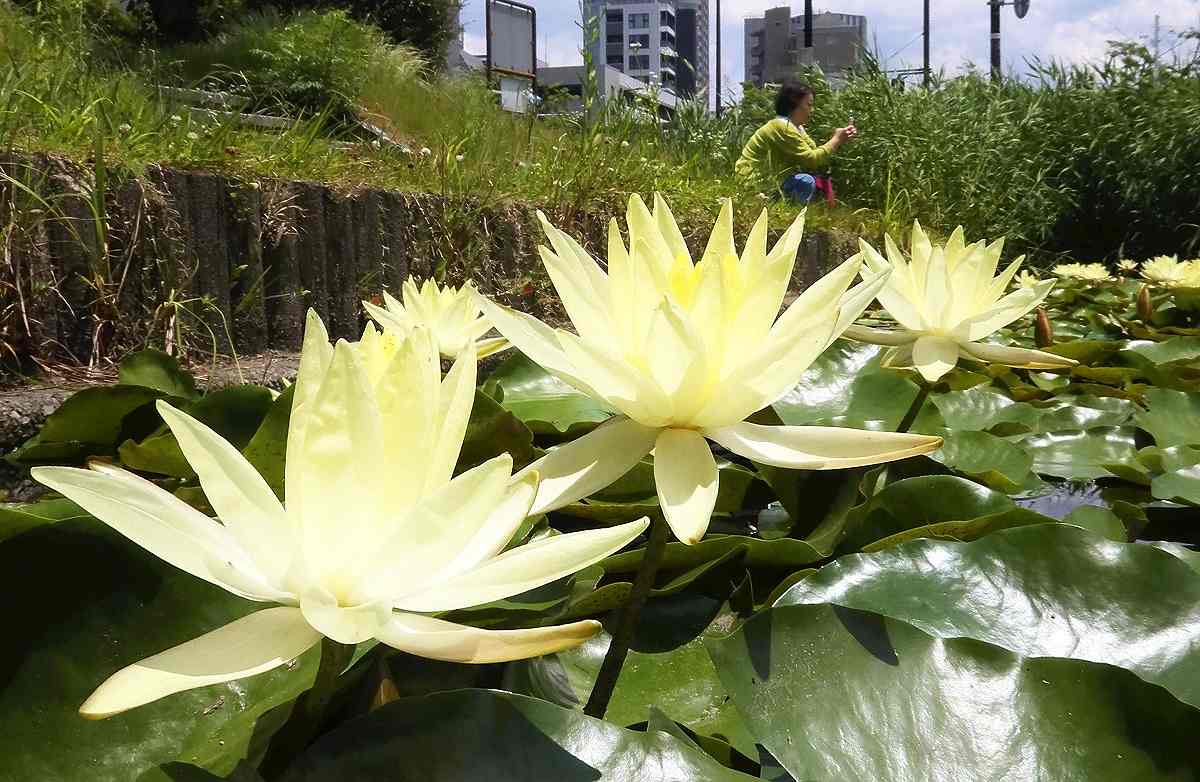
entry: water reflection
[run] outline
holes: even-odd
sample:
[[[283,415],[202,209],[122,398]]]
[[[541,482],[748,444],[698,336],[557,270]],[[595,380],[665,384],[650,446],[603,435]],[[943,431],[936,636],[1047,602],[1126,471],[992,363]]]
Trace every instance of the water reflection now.
[[[1066,482],[1047,485],[1048,491],[1039,495],[1014,499],[1018,505],[1057,519],[1062,519],[1078,507],[1090,505],[1107,507],[1107,503],[1102,499],[1101,488],[1094,482]]]

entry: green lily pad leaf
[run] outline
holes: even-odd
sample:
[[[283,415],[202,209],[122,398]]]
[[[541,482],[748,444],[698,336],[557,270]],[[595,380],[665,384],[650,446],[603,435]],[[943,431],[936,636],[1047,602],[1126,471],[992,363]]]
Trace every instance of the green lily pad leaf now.
[[[274,399],[270,390],[262,386],[243,385],[220,389],[184,407],[185,411],[226,439],[237,449],[245,448],[259,429],[273,405]],[[196,476],[169,429],[163,424],[157,432],[139,443],[129,439],[121,445],[118,452],[122,464],[130,469],[181,478],[190,478]]]
[[[940,640],[898,620],[828,605],[780,605],[753,618],[730,637],[708,644],[720,678],[757,738],[797,781],[841,782],[845,780],[990,782],[1043,779],[1058,782],[1163,782],[1195,778],[1200,772],[1200,757],[1193,751],[1200,712],[1122,669],[1078,660],[1030,658],[969,638]]]
[[[879,367],[881,351],[878,347],[839,340],[829,347],[805,373],[800,383],[772,406],[783,422],[790,425],[809,424],[852,426],[894,432],[919,393],[919,387],[909,372]],[[927,403],[911,429],[920,432],[940,424],[936,408]]]
[[[1200,575],[1200,551],[1185,546],[1177,543],[1166,541],[1154,541],[1146,544],[1171,554],[1181,560]]]
[[[1063,523],[1071,524],[1085,529],[1110,540],[1118,542],[1128,542],[1128,532],[1120,517],[1109,508],[1091,505],[1084,505],[1074,509],[1063,519]]]
[[[578,391],[519,352],[514,352],[482,384],[481,389],[528,426],[534,434],[580,436],[617,413],[614,409]]]
[[[1016,493],[1033,478],[1031,474],[1032,458],[1023,448],[994,435],[980,431],[956,431],[947,429],[943,434],[944,441],[941,449],[929,456],[950,469],[976,479],[993,489],[1009,493]]]
[[[288,432],[295,385],[288,387],[275,399],[258,429],[243,450],[243,454],[247,459],[263,477],[281,501],[284,497],[285,462]]]
[[[1122,667],[1168,690],[1185,703],[1200,705],[1200,576],[1178,559],[1145,545],[1118,543],[1070,524],[1049,524],[1004,530],[971,543],[916,541],[881,552],[844,557],[794,586],[776,605],[830,603],[894,617],[939,638],[964,637],[984,641],[1030,657],[1065,657]]]
[[[703,752],[663,732],[635,732],[535,698],[488,690],[463,690],[395,701],[329,732],[295,762],[280,782],[367,782],[402,779],[426,782],[456,782],[485,779],[495,782],[528,782],[532,780],[592,780],[608,782],[749,782],[754,778],[726,768]]]
[[[842,551],[856,551],[874,542],[900,533],[937,524],[964,522],[1015,509],[1015,504],[1007,496],[966,479],[953,476],[920,476],[890,483],[861,507],[855,509],[856,520],[849,523],[846,537],[838,548]]]
[[[1118,352],[1124,346],[1121,342],[1109,340],[1075,340],[1054,345],[1043,349],[1047,352],[1073,359],[1084,365],[1094,365]]]
[[[949,392],[931,395],[930,400],[939,410],[948,429],[956,431],[979,431],[988,429],[996,424],[1002,411],[1017,404],[1007,395],[989,386],[977,386],[966,390]]]
[[[1046,410],[1037,422],[1035,432],[1052,432],[1123,425],[1132,419],[1138,409],[1132,402],[1122,399],[1089,395],[1078,395],[1058,398],[1046,405],[1035,406],[1035,409]]]
[[[728,555],[731,550],[743,547],[746,549],[745,562],[748,567],[765,567],[794,569],[822,560],[826,556],[805,541],[783,538],[769,541],[747,536],[710,534],[697,544],[690,546],[677,542],[667,543],[660,568],[665,571],[689,569]],[[608,574],[636,572],[646,552],[643,548],[614,555],[604,560],[600,564]]]
[[[47,418],[40,431],[7,457],[12,462],[27,465],[46,463],[82,464],[88,457],[98,455],[111,456],[116,454],[118,444],[129,436],[145,436],[161,421],[151,407],[152,423],[143,431],[131,432],[126,420],[137,418],[132,414],[166,395],[159,390],[137,386],[111,386],[89,388],[74,394]]]
[[[666,651],[649,652],[632,649],[623,666],[605,716],[606,721],[627,727],[644,720],[648,709],[653,706],[702,736],[715,736],[727,742],[742,754],[752,757],[757,755],[754,738],[750,735],[720,682],[705,647],[705,641],[727,635],[736,624],[736,616],[728,611],[720,611],[706,624],[690,640]],[[588,698],[611,640],[610,634],[602,633],[577,647],[539,660],[516,663],[511,667],[531,666],[536,672],[532,678],[540,680],[542,690],[551,692],[559,699],[554,702],[567,707],[581,707]],[[697,601],[684,598],[667,605],[662,600],[651,604],[657,610],[651,617],[667,625],[689,622]],[[638,635],[655,632],[642,621]]]
[[[32,504],[14,504],[0,503],[0,542],[17,536],[32,529],[47,525],[78,519],[88,518],[88,514],[73,502],[64,498],[58,499],[46,499]]]
[[[241,763],[227,776],[220,776],[202,768],[186,763],[172,762],[151,770],[139,776],[136,782],[264,782],[262,777],[254,767],[245,762]]]
[[[1161,342],[1147,342],[1131,345],[1126,348],[1127,352],[1135,353],[1146,358],[1157,365],[1179,362],[1194,362],[1200,358],[1200,337],[1192,336],[1180,336],[1171,338]]]
[[[863,552],[875,552],[917,539],[928,538],[961,542],[975,540],[996,531],[1021,526],[1050,523],[1055,523],[1054,519],[1025,508],[1015,507],[1008,510],[984,515],[974,519],[933,523],[902,531],[863,546]]]
[[[1163,448],[1180,445],[1200,445],[1200,393],[1190,393],[1166,389],[1149,389],[1145,395],[1148,409],[1137,413],[1136,418],[1138,426],[1150,433],[1154,438],[1157,445]]]
[[[311,685],[320,652],[316,648],[292,663],[255,677],[180,693],[99,722],[82,720],[76,710],[92,691],[118,669],[203,634],[265,606],[237,597],[168,565],[93,519],[47,525],[6,541],[0,548],[0,590],[9,595],[37,595],[36,599],[11,601],[6,614],[5,670],[8,678],[0,692],[0,752],[5,772],[20,780],[86,779],[90,782],[128,782],[162,764],[180,760],[226,776],[243,757],[253,757],[279,725],[279,707]]]
[[[1154,478],[1151,484],[1151,492],[1155,498],[1178,501],[1200,506],[1200,463],[1170,471]]]
[[[726,767],[752,774],[759,772],[759,763],[737,751],[727,742],[721,739],[696,733],[686,726],[672,719],[656,707],[651,707],[646,729],[648,731],[658,730],[668,733],[681,741],[692,745],[702,750]]]
[[[1129,427],[1101,427],[1084,431],[1064,431],[1041,434],[1024,438],[1018,442],[1033,457],[1033,470],[1038,474],[1073,480],[1091,480],[1114,475],[1105,465],[1114,464],[1134,465],[1136,461],[1135,432]]]
[[[514,470],[520,469],[532,462],[539,456],[533,444],[533,434],[522,422],[487,395],[477,389],[463,444],[455,470],[457,474],[479,465],[505,452],[511,453],[514,463]]]
[[[194,377],[188,372],[182,370],[174,357],[157,350],[148,349],[131,354],[121,361],[119,371],[119,381],[121,385],[139,386],[158,390],[169,396],[185,399],[196,399],[199,395],[197,391]]]

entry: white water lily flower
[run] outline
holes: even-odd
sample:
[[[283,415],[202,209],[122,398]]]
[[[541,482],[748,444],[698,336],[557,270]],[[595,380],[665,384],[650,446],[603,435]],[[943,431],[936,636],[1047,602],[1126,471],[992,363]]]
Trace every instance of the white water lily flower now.
[[[1107,268],[1103,264],[1097,263],[1083,264],[1075,263],[1057,265],[1051,269],[1052,273],[1061,278],[1068,279],[1073,279],[1090,282],[1101,282],[1111,280],[1111,276]]]
[[[861,261],[852,258],[813,285],[776,319],[788,287],[803,228],[803,214],[768,253],[766,211],[751,232],[740,259],[734,245],[732,204],[726,200],[701,262],[695,264],[667,204],[657,196],[653,215],[636,194],[628,206],[629,248],[614,221],[610,224],[607,274],[579,244],[539,215],[554,250],[540,248],[543,261],[577,333],[555,330],[531,316],[480,299],[485,311],[498,330],[533,360],[579,390],[623,413],[581,438],[553,451],[530,467],[543,475],[532,513],[559,508],[608,486],[654,449],[654,474],[660,506],[677,539],[692,545],[705,535],[718,493],[718,471],[706,437],[747,458],[784,468],[831,469],[879,463],[936,450],[940,438],[826,427],[757,425],[744,420],[791,390],[814,359],[862,312],[886,278],[886,271],[848,292]]]
[[[1122,259],[1118,261],[1117,266],[1118,270],[1125,274],[1131,274],[1137,271],[1139,266],[1137,261],[1130,259]]]
[[[159,408],[219,518],[212,519],[147,480],[111,465],[95,464],[92,469],[37,467],[33,476],[168,563],[248,600],[276,604],[116,672],[79,709],[88,718],[104,718],[177,692],[258,674],[287,663],[327,637],[346,645],[376,639],[399,650],[434,659],[480,663],[533,657],[578,645],[601,629],[596,621],[521,630],[486,631],[430,616],[515,595],[578,571],[628,544],[648,525],[644,520],[613,528],[555,536],[501,553],[526,515],[537,489],[537,474],[527,471],[514,480],[507,453],[452,478],[474,399],[477,360],[469,343],[443,381],[434,345],[426,331],[417,328],[402,341],[369,328],[362,342],[331,345],[321,319],[309,313],[287,440],[286,500],[282,504],[259,474],[234,446],[192,417],[160,401]]]
[[[411,277],[402,284],[402,303],[384,290],[384,307],[363,301],[366,311],[380,326],[402,335],[417,326],[423,326],[432,331],[441,355],[447,358],[454,358],[470,343],[475,343],[477,358],[483,358],[507,349],[512,345],[503,337],[483,339],[482,335],[491,329],[492,324],[481,315],[474,287],[469,281],[460,288],[439,285],[433,280],[425,280],[419,289]]]
[[[1141,275],[1148,282],[1166,287],[1178,287],[1182,286],[1188,275],[1187,265],[1180,262],[1176,256],[1158,256],[1142,264]]]
[[[1018,288],[1033,288],[1043,281],[1037,275],[1027,270],[1021,270],[1016,277],[1015,283]]]
[[[960,226],[943,246],[933,244],[917,222],[913,228],[911,260],[907,260],[890,236],[886,237],[887,260],[865,241],[860,241],[866,270],[874,274],[891,268],[892,274],[878,296],[879,302],[900,325],[901,330],[886,330],[852,325],[844,335],[858,341],[894,347],[885,360],[887,366],[914,366],[927,381],[934,382],[953,369],[959,358],[1026,368],[1044,369],[1072,366],[1077,362],[1046,352],[981,342],[985,338],[1033,310],[1044,300],[1055,284],[1050,279],[1004,294],[1023,261],[1023,255],[994,277],[1003,247],[1003,239],[987,245],[982,241],[967,245]]]

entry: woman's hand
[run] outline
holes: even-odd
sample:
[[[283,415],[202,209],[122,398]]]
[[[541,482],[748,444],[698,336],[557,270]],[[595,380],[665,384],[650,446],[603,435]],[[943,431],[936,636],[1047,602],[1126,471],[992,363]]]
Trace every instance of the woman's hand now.
[[[834,132],[832,139],[835,148],[839,147],[843,144],[856,138],[858,134],[856,126],[852,124],[845,127],[839,128]]]

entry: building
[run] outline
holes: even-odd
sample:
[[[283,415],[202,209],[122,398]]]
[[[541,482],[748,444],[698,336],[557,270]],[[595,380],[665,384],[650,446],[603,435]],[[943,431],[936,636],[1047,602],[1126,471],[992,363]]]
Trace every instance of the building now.
[[[673,93],[663,90],[653,91],[646,82],[622,72],[611,66],[598,65],[596,71],[598,95],[604,100],[632,100],[635,95],[653,96],[657,99],[660,116],[668,116],[676,109],[677,99]],[[570,65],[539,68],[538,86],[540,91],[559,89],[574,97],[564,104],[551,109],[565,112],[579,112],[582,108],[582,84],[584,72],[584,65]]]
[[[812,50],[804,48],[804,15],[792,15],[790,8],[786,6],[767,10],[763,17],[744,19],[746,80],[760,86],[769,83],[779,83],[791,76],[799,65],[816,64],[836,84],[848,70],[861,63],[867,44],[867,17],[860,15],[826,12],[814,13],[812,19]]]
[[[709,0],[586,0],[586,12],[589,18],[596,18],[600,33],[591,50],[597,66],[605,65],[644,82],[657,81],[661,88],[681,97],[690,97],[706,93],[709,82]]]

